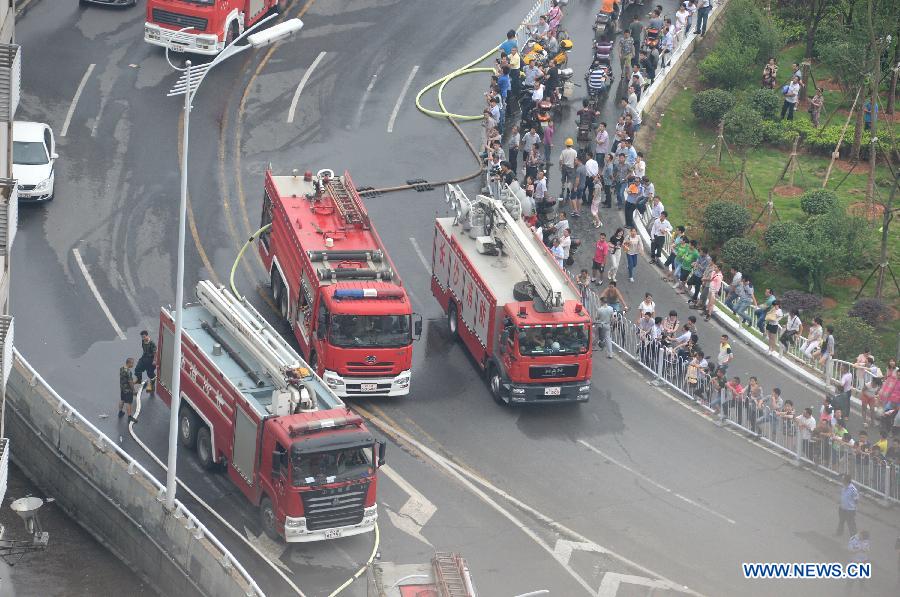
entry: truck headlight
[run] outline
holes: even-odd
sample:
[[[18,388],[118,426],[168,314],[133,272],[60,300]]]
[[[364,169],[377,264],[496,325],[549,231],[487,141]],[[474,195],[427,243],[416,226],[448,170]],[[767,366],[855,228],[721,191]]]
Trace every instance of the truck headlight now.
[[[402,375],[395,379],[395,382],[399,388],[405,388],[409,387],[410,381],[410,374]]]
[[[588,384],[589,385],[584,385],[580,387],[579,388],[579,393],[585,393],[590,391],[591,386]]]
[[[300,519],[286,519],[285,523],[285,527],[295,529],[301,529],[305,528],[306,524],[305,517]]]
[[[519,395],[524,395],[526,391],[525,388],[513,387],[512,390],[512,394]]]
[[[325,371],[323,378],[326,383],[330,388],[335,389],[344,385],[343,379],[333,373]]]

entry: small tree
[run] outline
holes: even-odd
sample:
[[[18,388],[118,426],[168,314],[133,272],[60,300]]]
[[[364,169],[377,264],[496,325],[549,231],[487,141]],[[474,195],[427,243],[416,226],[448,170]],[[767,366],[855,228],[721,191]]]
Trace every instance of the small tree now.
[[[860,318],[848,316],[839,318],[832,322],[836,344],[835,351],[839,358],[852,359],[857,355],[876,346],[878,341],[874,328]]]
[[[864,298],[856,301],[848,312],[848,316],[861,319],[870,325],[874,327],[887,319],[888,315],[888,310],[887,305],[878,299],[872,298]]]
[[[800,199],[800,206],[804,213],[811,216],[827,214],[838,207],[838,197],[835,192],[827,189],[815,189],[805,192]]]
[[[744,152],[762,143],[762,116],[754,109],[745,105],[738,105],[726,114],[724,120],[724,135],[727,141],[737,146]]]
[[[778,117],[783,101],[783,97],[777,89],[756,89],[748,93],[743,102],[749,107],[755,110],[765,119],[772,120]]]
[[[716,88],[701,91],[692,97],[691,110],[697,120],[709,125],[717,125],[726,113],[732,109],[736,102],[734,95],[726,90]]]
[[[796,222],[790,221],[780,221],[772,223],[768,226],[763,236],[766,246],[771,249],[778,240],[788,234],[794,233],[802,228],[802,225]]]
[[[718,201],[710,204],[706,207],[703,217],[703,224],[704,228],[711,239],[720,244],[734,237],[742,236],[750,222],[750,212],[742,206],[731,202],[723,201]]]
[[[763,259],[762,254],[757,243],[750,239],[739,237],[734,237],[727,240],[723,246],[720,256],[728,266],[732,267],[745,274],[750,274],[755,272],[761,267]]]
[[[804,313],[817,313],[821,309],[823,301],[820,296],[796,290],[789,290],[782,293],[778,296],[782,309],[786,312],[796,309]]]

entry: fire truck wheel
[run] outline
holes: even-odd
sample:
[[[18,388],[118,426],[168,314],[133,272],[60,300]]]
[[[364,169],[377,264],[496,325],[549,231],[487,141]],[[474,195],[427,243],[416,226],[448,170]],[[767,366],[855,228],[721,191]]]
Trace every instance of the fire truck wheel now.
[[[214,468],[216,463],[212,452],[211,437],[210,430],[204,426],[197,431],[197,455],[200,465],[206,470],[210,470]]]
[[[179,437],[181,445],[185,448],[193,450],[196,444],[197,428],[197,418],[194,412],[188,407],[181,407],[179,415]]]
[[[488,379],[492,396],[496,403],[503,405],[505,403],[501,395],[501,379],[499,371],[496,365],[490,364],[488,374]]]
[[[457,308],[455,303],[451,302],[448,309],[448,326],[451,338],[456,339],[458,336],[458,324],[459,326]]]
[[[263,497],[260,504],[260,523],[266,535],[271,539],[277,541],[282,540],[277,530],[276,523],[276,518],[274,508],[271,501],[268,497]]]

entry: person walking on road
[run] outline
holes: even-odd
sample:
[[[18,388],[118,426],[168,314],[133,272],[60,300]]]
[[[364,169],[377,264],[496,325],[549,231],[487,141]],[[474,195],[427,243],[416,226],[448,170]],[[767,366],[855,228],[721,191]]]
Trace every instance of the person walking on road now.
[[[636,269],[639,255],[641,255],[643,250],[642,241],[635,227],[631,227],[629,233],[624,242],[624,249],[627,255],[627,263],[629,275],[629,281],[634,283],[634,273]]]
[[[603,281],[603,276],[606,260],[610,250],[605,233],[600,233],[599,238],[596,244],[595,253],[593,259],[591,275],[591,282],[602,285]]]
[[[607,273],[609,281],[617,282],[617,271],[619,267],[621,254],[625,239],[624,229],[620,227],[616,229],[609,241],[609,268]]]
[[[565,148],[561,151],[559,159],[560,175],[560,199],[571,200],[572,186],[576,166],[575,161],[577,157],[577,152],[574,148],[574,142],[572,138],[565,139]]]
[[[134,362],[134,358],[128,357],[119,372],[120,398],[117,417],[121,418],[127,413],[129,421],[133,421],[133,408],[135,379],[133,374]]]
[[[595,315],[595,319],[598,330],[598,347],[605,347],[608,359],[612,359],[611,323],[614,312],[613,307],[609,305],[606,296],[600,298],[600,305]]]
[[[142,383],[143,374],[146,372],[148,380],[147,391],[151,394],[154,390],[154,384],[156,377],[156,367],[155,360],[157,348],[156,344],[151,340],[149,332],[146,329],[140,332],[142,347],[142,354],[138,361],[135,369],[134,376],[138,384]]]
[[[849,530],[851,536],[857,535],[856,518],[856,514],[859,497],[859,493],[854,483],[850,474],[844,474],[842,479],[843,483],[840,499],[840,503],[838,511],[838,525],[835,534],[837,536],[843,534],[845,522]]]
[[[622,34],[623,36],[619,42],[619,46],[620,68],[621,72],[627,73],[627,69],[630,68],[633,58],[636,54],[635,49],[635,44],[628,29],[625,29]]]

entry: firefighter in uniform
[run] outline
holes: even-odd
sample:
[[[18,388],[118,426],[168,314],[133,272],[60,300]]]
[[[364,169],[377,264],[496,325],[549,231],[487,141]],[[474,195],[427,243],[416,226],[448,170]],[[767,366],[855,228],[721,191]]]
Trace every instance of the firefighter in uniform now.
[[[154,383],[156,375],[156,371],[155,358],[157,349],[156,345],[151,339],[148,331],[144,330],[140,333],[142,345],[142,354],[138,361],[135,371],[135,378],[138,383],[143,383],[143,373],[147,372],[148,383],[146,387],[148,393],[154,392]]]
[[[129,420],[133,420],[134,387],[135,383],[133,372],[134,364],[134,358],[128,357],[119,372],[120,396],[118,416],[120,418],[125,415],[127,410]]]

